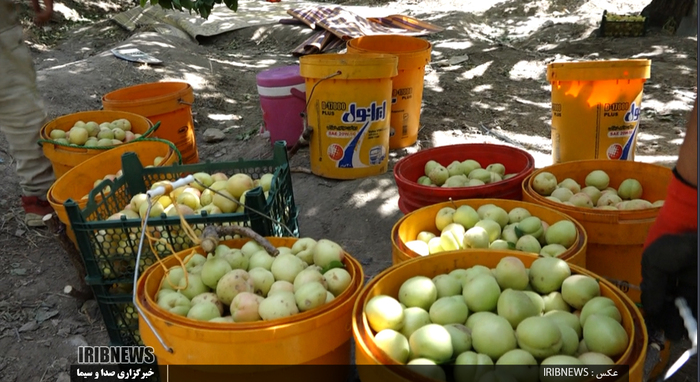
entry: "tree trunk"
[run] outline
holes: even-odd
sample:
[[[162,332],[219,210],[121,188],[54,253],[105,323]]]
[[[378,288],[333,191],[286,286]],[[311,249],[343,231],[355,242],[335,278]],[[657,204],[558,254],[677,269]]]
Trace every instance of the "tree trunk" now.
[[[647,17],[649,26],[656,27],[665,27],[675,32],[683,17],[690,15],[696,0],[652,0],[651,3],[642,10],[641,15]]]

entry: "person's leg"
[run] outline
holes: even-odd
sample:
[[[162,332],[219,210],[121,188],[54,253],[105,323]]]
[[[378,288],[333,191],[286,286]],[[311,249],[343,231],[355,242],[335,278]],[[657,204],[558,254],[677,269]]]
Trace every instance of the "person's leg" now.
[[[35,227],[43,225],[41,218],[52,210],[46,199],[47,192],[55,179],[50,161],[46,158],[37,142],[40,137],[40,128],[48,121],[42,98],[36,84],[36,74],[29,49],[23,42],[23,32],[20,24],[15,25],[0,32],[0,130],[4,135],[9,144],[9,151],[16,162],[16,170],[22,193],[22,204],[25,211],[25,224]]]

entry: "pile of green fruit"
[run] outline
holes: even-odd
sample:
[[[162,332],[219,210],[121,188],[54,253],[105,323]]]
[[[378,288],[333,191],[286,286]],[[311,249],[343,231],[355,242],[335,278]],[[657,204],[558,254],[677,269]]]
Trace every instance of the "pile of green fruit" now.
[[[160,196],[151,208],[149,218],[159,218],[164,212],[167,216],[190,215],[197,215],[204,211],[209,215],[225,213],[241,213],[245,211],[245,197],[247,192],[260,186],[267,200],[274,176],[270,173],[263,174],[259,179],[253,179],[250,175],[242,173],[235,174],[230,177],[221,172],[210,174],[203,172],[193,174],[196,180],[188,185],[179,187],[173,190],[170,195]],[[140,193],[133,196],[128,205],[124,206],[121,211],[111,216],[108,220],[119,220],[123,214],[128,218],[144,218],[148,208],[148,197],[146,193]],[[151,184],[151,190],[170,182],[168,181],[162,181]]]
[[[123,175],[123,171],[120,169],[114,174],[106,174],[103,178],[95,180],[93,183],[93,189],[98,187],[104,180],[109,180],[113,181],[117,178],[121,177]],[[146,168],[160,166],[166,158],[159,156],[154,159],[153,164],[144,166]],[[110,186],[106,186],[102,191],[107,194],[111,192]],[[89,197],[89,192],[83,196],[80,200],[87,200]]]
[[[218,245],[214,253],[206,256],[197,253],[186,262],[184,270],[181,266],[172,266],[164,276],[156,299],[158,306],[170,312],[193,320],[225,323],[267,321],[286,317],[318,308],[331,301],[345,291],[351,283],[351,275],[344,267],[345,251],[335,242],[325,239],[300,238],[290,248],[281,246],[275,248],[281,253],[274,257],[255,241],[246,242],[241,248],[231,248],[222,244]]]
[[[415,239],[404,243],[407,247],[423,257],[441,252],[464,249],[477,249],[516,250],[553,257],[560,256],[575,244],[578,237],[576,226],[569,220],[562,220],[550,225],[530,213],[526,208],[516,207],[508,211],[494,204],[485,204],[475,209],[468,205],[462,205],[456,208],[444,207],[435,215],[435,224],[437,235],[433,232],[427,231],[420,232]]]
[[[506,174],[506,169],[504,165],[500,163],[495,163],[489,164],[486,168],[482,168],[480,163],[472,159],[468,159],[463,161],[454,161],[448,165],[444,166],[436,161],[432,160],[428,161],[425,165],[424,172],[425,175],[420,177],[417,182],[422,185],[434,187],[443,187],[447,188],[460,187],[469,187],[495,183],[508,179],[517,174]]]
[[[138,312],[131,303],[126,303],[119,306],[121,313],[115,317],[115,322],[118,328],[122,328],[127,329],[131,328],[138,327]],[[136,345],[142,346],[144,345],[140,335],[140,331],[136,329],[132,331],[134,341],[136,342]],[[129,289],[124,292],[131,294],[134,290]]]
[[[630,338],[622,323],[622,315],[612,299],[602,296],[599,282],[590,276],[572,273],[567,263],[561,259],[549,257],[537,258],[528,270],[522,261],[515,257],[504,257],[493,270],[479,264],[467,269],[458,269],[433,277],[415,276],[403,281],[397,296],[378,295],[367,301],[364,311],[376,346],[397,363],[415,367],[416,371],[434,379],[446,381],[446,375],[453,375],[455,382],[478,381],[539,381],[538,365],[611,365],[623,354],[630,344]],[[532,375],[512,375],[505,379],[474,373],[494,373],[487,368],[453,367],[458,365],[518,365],[531,366]],[[513,368],[504,368],[503,373],[513,372]]]
[[[240,173],[229,176],[221,172],[210,174],[200,172],[192,175],[202,184],[196,182],[174,189],[170,196],[163,195],[154,200],[148,219],[158,219],[163,214],[169,217],[201,215],[204,211],[208,215],[235,213],[242,213],[245,209],[245,198],[248,191],[261,186],[265,198],[268,198],[274,177],[271,173],[264,174],[258,179],[252,179],[251,175]],[[98,264],[105,278],[118,278],[122,273],[132,271],[136,265],[133,258],[129,261],[115,259],[114,256],[134,256],[141,236],[140,226],[126,229],[114,228],[102,229],[96,232],[95,253],[100,254]],[[148,226],[148,231],[154,238],[167,238],[176,252],[192,247],[192,242],[180,225],[170,226]],[[127,219],[144,219],[148,208],[148,194],[140,193],[133,196],[121,210],[107,218],[108,221]],[[161,243],[155,243],[156,250],[162,254],[171,251]],[[169,181],[160,181],[151,185],[152,190]],[[149,266],[142,257],[140,267]],[[203,229],[195,224],[194,229]],[[238,234],[232,238],[241,238]]]
[[[132,141],[141,137],[141,134],[136,134],[131,131],[131,122],[127,119],[118,119],[111,122],[104,122],[100,124],[94,121],[85,122],[83,121],[78,121],[67,131],[55,129],[49,133],[49,137],[55,142],[76,147],[83,147],[87,148],[94,147],[111,147]]]
[[[624,179],[616,188],[610,186],[610,177],[604,170],[593,170],[579,183],[576,179],[568,178],[558,181],[555,175],[549,172],[541,172],[532,179],[532,187],[534,191],[552,201],[575,207],[609,210],[635,210],[662,207],[664,200],[651,201],[643,199],[643,186],[639,181],[633,178]],[[585,184],[583,188],[581,183]]]

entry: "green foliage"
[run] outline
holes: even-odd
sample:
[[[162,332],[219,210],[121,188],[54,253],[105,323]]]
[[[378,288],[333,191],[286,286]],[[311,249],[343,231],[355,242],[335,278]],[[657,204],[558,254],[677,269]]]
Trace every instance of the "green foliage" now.
[[[143,7],[150,2],[152,6],[160,5],[163,9],[174,9],[182,12],[186,10],[192,14],[192,12],[199,15],[204,19],[208,18],[214,5],[223,3],[227,7],[235,12],[238,10],[238,0],[157,0],[140,0],[140,5]]]

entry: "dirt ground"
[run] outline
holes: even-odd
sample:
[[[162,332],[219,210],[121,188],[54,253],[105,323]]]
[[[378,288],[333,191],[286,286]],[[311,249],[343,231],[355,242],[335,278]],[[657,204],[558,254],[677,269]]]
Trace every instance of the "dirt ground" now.
[[[684,132],[685,119],[692,106],[697,80],[697,38],[677,37],[664,30],[654,30],[639,38],[601,38],[596,35],[602,12],[636,13],[647,3],[628,0],[539,0],[526,2],[515,0],[401,0],[394,2],[359,0],[334,2],[346,5],[391,6],[406,14],[443,26],[445,31],[426,37],[433,45],[432,61],[426,72],[419,142],[415,146],[391,152],[389,171],[383,175],[348,181],[336,181],[298,172],[292,176],[302,236],[334,239],[362,262],[366,275],[373,276],[391,264],[390,230],[402,215],[397,206],[398,194],[390,167],[399,159],[422,148],[465,142],[508,143],[484,132],[482,126],[523,145],[535,156],[538,168],[551,164],[550,88],[545,76],[547,63],[562,59],[651,58],[653,74],[645,85],[637,160],[670,166],[674,163]],[[270,157],[270,140],[257,134],[263,121],[254,76],[269,67],[297,63],[290,51],[305,39],[300,27],[281,24],[247,28],[195,42],[157,34],[151,27],[128,32],[110,20],[110,16],[135,5],[125,0],[86,1],[82,0],[57,0],[57,19],[44,29],[31,26],[27,4],[23,20],[38,72],[38,81],[51,117],[101,108],[101,95],[125,86],[168,79],[189,81],[195,89],[196,100],[193,107],[200,159],[216,161]],[[76,358],[76,346],[109,344],[101,318],[60,292],[66,284],[78,285],[77,276],[63,250],[45,230],[28,229],[20,220],[19,190],[5,140],[0,138],[0,171],[5,181],[0,184],[0,203],[4,212],[0,221],[0,274],[0,381],[67,381],[65,373]],[[128,42],[166,62],[164,67],[148,67],[116,59],[108,50]],[[205,143],[202,133],[211,127],[225,131],[226,139],[217,143]],[[694,361],[672,380],[696,381],[697,365]],[[309,167],[308,147],[292,157],[292,167]]]

